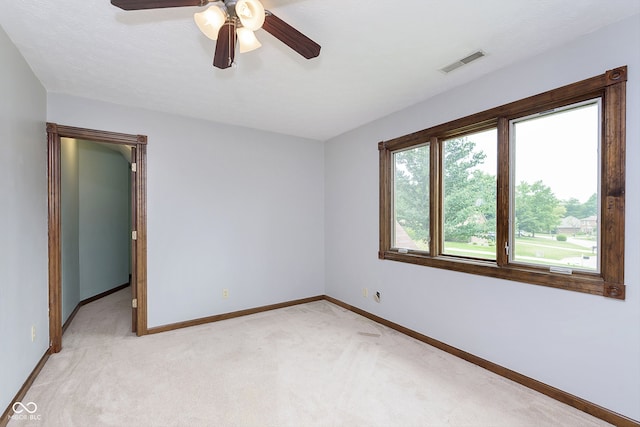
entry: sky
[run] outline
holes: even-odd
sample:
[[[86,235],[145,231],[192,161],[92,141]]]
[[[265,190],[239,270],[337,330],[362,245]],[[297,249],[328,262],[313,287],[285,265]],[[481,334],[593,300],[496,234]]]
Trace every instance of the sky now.
[[[511,147],[515,148],[515,183],[525,181],[531,184],[539,180],[551,188],[558,199],[563,200],[576,197],[583,204],[592,194],[597,192],[599,179],[598,173],[599,123],[599,103],[577,106],[554,114],[540,114],[520,119],[514,123],[511,133],[516,136]],[[495,129],[470,135],[469,139],[477,143],[476,148],[484,151],[488,155],[481,169],[495,175],[497,159],[496,146],[497,134]]]

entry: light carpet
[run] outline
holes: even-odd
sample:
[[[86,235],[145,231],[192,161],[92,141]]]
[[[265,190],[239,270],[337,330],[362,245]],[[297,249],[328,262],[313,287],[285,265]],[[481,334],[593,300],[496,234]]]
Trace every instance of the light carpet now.
[[[37,404],[36,420],[10,420],[9,426],[378,426],[604,426],[605,422],[326,301],[320,301],[138,338],[130,333],[129,288],[82,307],[63,337],[63,351],[51,356],[23,400]]]

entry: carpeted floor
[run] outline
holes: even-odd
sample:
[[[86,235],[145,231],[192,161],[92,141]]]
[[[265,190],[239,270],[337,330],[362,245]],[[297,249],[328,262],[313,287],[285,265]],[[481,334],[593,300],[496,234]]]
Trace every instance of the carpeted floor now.
[[[63,350],[50,358],[22,402],[37,403],[37,420],[10,420],[9,426],[313,426],[600,426],[608,424],[584,413],[325,301],[316,302],[139,338],[130,333],[129,288],[82,307],[63,337]]]

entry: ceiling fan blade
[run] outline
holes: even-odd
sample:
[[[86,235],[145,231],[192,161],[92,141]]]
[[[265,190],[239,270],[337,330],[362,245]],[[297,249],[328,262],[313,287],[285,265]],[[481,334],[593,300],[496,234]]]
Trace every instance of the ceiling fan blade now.
[[[166,8],[175,7],[198,6],[204,6],[210,2],[207,0],[111,0],[111,4],[124,10],[138,10],[147,9]]]
[[[214,58],[213,65],[218,68],[223,69],[229,68],[233,63],[235,55],[236,38],[235,23],[228,21],[219,29]]]
[[[267,12],[262,28],[287,45],[305,58],[310,59],[318,56],[320,52],[321,46],[270,12]]]

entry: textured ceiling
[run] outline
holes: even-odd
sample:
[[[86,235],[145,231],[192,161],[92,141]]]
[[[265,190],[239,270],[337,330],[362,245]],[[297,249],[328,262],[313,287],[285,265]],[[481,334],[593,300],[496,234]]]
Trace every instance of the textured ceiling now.
[[[263,48],[236,56],[236,66],[226,70],[213,68],[212,60],[215,44],[199,32],[193,20],[193,13],[202,9],[193,7],[127,12],[112,6],[108,0],[67,0],[33,1],[3,0],[0,4],[0,23],[48,91],[73,95],[225,123],[321,140],[327,139],[423,100],[511,63],[536,54],[634,14],[640,13],[640,0],[407,0],[395,2],[365,0],[263,0],[265,7],[321,45],[322,49],[318,58],[307,61],[262,29],[257,32]],[[486,51],[486,57],[445,75],[437,70],[479,49]]]

